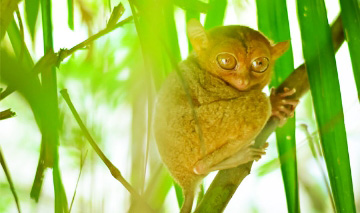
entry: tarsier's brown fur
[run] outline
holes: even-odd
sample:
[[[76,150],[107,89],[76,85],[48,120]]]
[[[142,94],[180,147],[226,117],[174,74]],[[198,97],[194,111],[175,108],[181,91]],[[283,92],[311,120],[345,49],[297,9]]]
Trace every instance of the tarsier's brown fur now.
[[[288,47],[288,42],[281,42],[277,44],[272,44],[260,33],[247,27],[241,26],[229,26],[217,27],[206,32],[198,21],[193,20],[189,23],[188,34],[195,51],[185,60],[180,63],[179,70],[184,82],[176,72],[172,72],[165,81],[158,95],[155,120],[155,135],[159,151],[163,161],[176,181],[182,187],[185,199],[181,212],[191,212],[195,189],[201,180],[211,171],[234,167],[252,160],[257,159],[263,154],[261,149],[255,149],[250,152],[252,142],[261,130],[271,114],[271,105],[269,99],[261,90],[270,82],[272,69],[276,59],[284,53]],[[219,53],[230,53],[237,59],[237,66],[232,70],[225,70],[220,67],[216,58]],[[252,61],[259,57],[265,57],[269,59],[269,64],[267,70],[261,74],[251,70]],[[189,95],[184,88],[188,88]],[[201,132],[203,137],[198,137]],[[197,119],[194,118],[194,110]]]

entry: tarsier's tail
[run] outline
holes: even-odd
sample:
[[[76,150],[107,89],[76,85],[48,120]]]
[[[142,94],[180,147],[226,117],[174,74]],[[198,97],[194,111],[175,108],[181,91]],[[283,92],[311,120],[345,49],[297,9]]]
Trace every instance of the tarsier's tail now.
[[[194,198],[194,194],[195,194],[194,190],[190,190],[188,191],[184,191],[184,202],[181,208],[180,213],[189,213],[191,212]]]

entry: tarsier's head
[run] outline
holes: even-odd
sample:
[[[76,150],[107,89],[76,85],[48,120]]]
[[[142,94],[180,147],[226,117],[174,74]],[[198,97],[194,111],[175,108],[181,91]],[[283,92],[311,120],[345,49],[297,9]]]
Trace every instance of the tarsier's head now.
[[[262,89],[270,82],[271,78],[272,70],[274,63],[289,47],[289,41],[280,42],[272,45],[269,40],[260,33],[247,27],[238,25],[217,27],[210,30],[206,31],[198,20],[192,19],[188,24],[188,35],[195,52],[199,64],[201,68],[220,78],[240,91],[246,91],[252,89]]]

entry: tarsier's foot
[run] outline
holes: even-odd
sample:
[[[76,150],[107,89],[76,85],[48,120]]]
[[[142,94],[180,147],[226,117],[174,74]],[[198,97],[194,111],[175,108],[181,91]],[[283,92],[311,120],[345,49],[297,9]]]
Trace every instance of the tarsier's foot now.
[[[205,164],[196,165],[193,169],[194,173],[199,175],[206,174],[212,171],[233,168],[242,164],[248,163],[248,162],[256,160],[257,162],[261,157],[262,155],[266,154],[265,150],[268,146],[268,143],[265,143],[262,147],[258,148],[253,148],[254,142],[252,142],[252,143],[245,147],[244,147],[236,153],[228,158],[217,164],[212,166],[209,168],[204,165]]]
[[[272,116],[278,117],[280,121],[280,126],[282,126],[286,121],[288,117],[293,117],[295,109],[299,102],[299,100],[288,99],[286,98],[292,95],[296,92],[296,88],[290,89],[286,87],[285,87],[283,92],[278,92],[278,94],[274,88],[271,89],[270,100],[272,107]]]
[[[266,153],[266,149],[269,145],[269,144],[267,141],[263,146],[259,148],[255,148],[251,146],[250,149],[250,154],[251,152],[250,160],[248,161],[253,161],[253,160],[257,161],[261,159],[262,155],[265,155]]]
[[[235,158],[236,166],[247,163],[251,161],[257,161],[261,159],[262,155],[265,155],[266,153],[266,148],[267,148],[269,144],[267,143],[265,143],[262,147],[258,148],[253,147],[254,143],[253,141],[250,145],[246,147],[241,150],[232,157]]]

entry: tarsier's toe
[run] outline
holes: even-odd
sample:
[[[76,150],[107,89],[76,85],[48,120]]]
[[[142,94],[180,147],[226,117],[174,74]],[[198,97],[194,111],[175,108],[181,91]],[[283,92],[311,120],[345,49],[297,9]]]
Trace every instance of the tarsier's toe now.
[[[269,143],[267,141],[262,147],[262,149],[265,149],[269,147]]]
[[[262,155],[265,155],[266,153],[265,148],[263,147],[261,148],[251,148],[250,150],[252,159],[250,160],[254,160],[257,161],[261,159]]]
[[[299,100],[289,99],[287,98],[292,95],[295,94],[296,90],[295,88],[291,89],[285,87],[283,92],[276,92],[275,89],[272,89],[270,98],[272,105],[272,116],[277,117],[280,121],[280,126],[281,126],[286,122],[287,118],[295,116],[294,115],[294,113],[295,109],[299,102]]]

